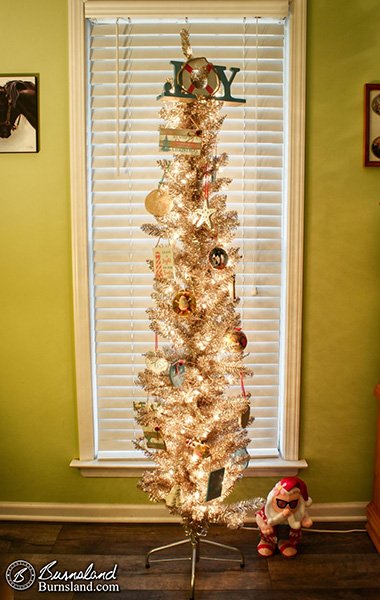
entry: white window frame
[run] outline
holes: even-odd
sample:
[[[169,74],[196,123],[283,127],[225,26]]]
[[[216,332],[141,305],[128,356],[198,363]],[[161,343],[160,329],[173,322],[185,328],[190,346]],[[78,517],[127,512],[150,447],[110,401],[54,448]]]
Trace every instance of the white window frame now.
[[[85,5],[97,11],[97,16],[128,16],[157,13],[157,6],[160,2],[160,13],[185,17],[187,12],[209,13],[209,4],[201,0],[184,0],[179,3],[175,0],[68,0],[69,18],[70,142],[73,272],[74,316],[79,446],[79,458],[71,461],[71,466],[79,468],[83,476],[132,477],[140,476],[144,469],[154,466],[147,459],[135,460],[97,460],[96,453],[93,396],[93,378],[91,365],[90,300],[89,296],[86,150]],[[280,419],[279,458],[253,458],[244,476],[273,476],[296,475],[299,469],[307,466],[306,460],[299,458],[299,437],[303,265],[304,179],[306,64],[306,18],[307,0],[289,0],[290,49],[289,60],[289,95],[286,106],[288,121],[287,151],[288,161],[286,186],[289,203],[285,212],[288,244],[285,264],[287,293],[282,318],[286,324],[286,335],[281,341],[284,371]],[[263,16],[273,16],[281,0],[219,0],[217,6],[219,16],[232,16],[244,10]]]

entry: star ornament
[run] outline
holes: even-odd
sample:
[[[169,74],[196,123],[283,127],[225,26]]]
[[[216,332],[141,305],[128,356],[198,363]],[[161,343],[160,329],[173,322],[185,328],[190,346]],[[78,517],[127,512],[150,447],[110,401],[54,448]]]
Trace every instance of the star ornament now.
[[[211,219],[212,215],[216,212],[216,209],[211,209],[208,205],[206,197],[203,202],[203,206],[195,211],[193,219],[193,223],[198,229],[204,224],[211,229],[212,227]]]

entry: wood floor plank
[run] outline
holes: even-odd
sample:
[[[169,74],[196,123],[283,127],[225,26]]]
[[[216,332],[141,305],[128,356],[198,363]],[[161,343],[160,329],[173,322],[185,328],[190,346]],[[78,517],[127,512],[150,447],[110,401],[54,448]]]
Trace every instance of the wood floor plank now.
[[[10,547],[4,551],[9,552],[32,552],[37,551],[46,552],[50,552],[56,540],[62,526],[60,523],[48,523],[11,521],[7,522],[2,521],[0,524],[0,540],[10,542]]]
[[[318,530],[303,532],[302,542],[300,548],[302,554],[331,554],[331,542],[333,538],[334,550],[334,555],[339,554],[364,554],[362,553],[376,554],[376,549],[370,538],[365,531],[352,533],[348,532],[336,533],[319,533]]]
[[[0,554],[2,553],[6,553],[10,552],[11,546],[11,541],[8,539],[4,539],[0,538]]]
[[[45,597],[46,599],[66,600],[73,600],[75,594],[71,593],[52,593],[54,592],[44,593],[38,592],[38,590],[30,589],[29,590],[20,592],[15,592],[14,600],[41,600]],[[105,598],[103,594],[103,600],[105,600]],[[108,600],[112,600],[111,598]]]
[[[183,527],[176,525],[146,524],[107,524],[81,523],[77,524],[65,523],[58,536],[54,548],[55,553],[71,553],[121,554],[127,552],[128,548],[141,549],[141,553],[146,553],[150,548],[184,539]]]
[[[329,588],[333,590],[337,588],[347,588],[352,589],[371,588],[380,589],[380,555],[367,554],[363,560],[363,555],[349,554],[330,554],[328,555],[299,555],[296,559],[288,560],[280,556],[275,556],[267,562],[273,586],[277,589],[290,589],[294,586],[294,582],[303,589]],[[286,569],[289,577],[284,577],[284,569]]]

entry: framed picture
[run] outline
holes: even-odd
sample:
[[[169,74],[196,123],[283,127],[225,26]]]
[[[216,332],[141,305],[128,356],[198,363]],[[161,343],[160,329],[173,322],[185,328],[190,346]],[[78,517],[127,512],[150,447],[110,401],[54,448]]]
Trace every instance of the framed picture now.
[[[371,167],[380,167],[380,83],[372,83],[370,84],[365,84],[364,111],[364,165]]]
[[[0,74],[0,153],[35,153],[39,151],[38,134],[38,75],[34,74]]]

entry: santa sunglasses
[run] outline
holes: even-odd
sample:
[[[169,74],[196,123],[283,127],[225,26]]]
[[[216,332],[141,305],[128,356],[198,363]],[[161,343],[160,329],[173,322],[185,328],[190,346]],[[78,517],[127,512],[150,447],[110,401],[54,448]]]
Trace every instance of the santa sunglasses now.
[[[289,501],[290,502],[277,498],[276,497],[276,501],[278,508],[283,509],[285,509],[289,504],[289,506],[291,509],[295,509],[297,507],[298,503],[298,499],[296,499]]]

